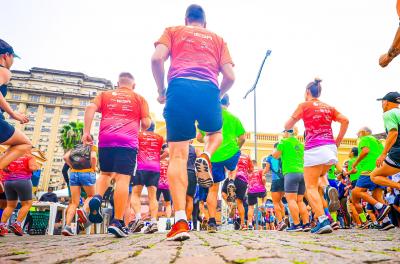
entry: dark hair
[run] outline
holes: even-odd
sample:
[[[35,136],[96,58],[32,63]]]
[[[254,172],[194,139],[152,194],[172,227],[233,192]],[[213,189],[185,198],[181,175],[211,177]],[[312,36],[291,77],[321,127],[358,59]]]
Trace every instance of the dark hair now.
[[[205,23],[206,21],[205,13],[203,9],[200,5],[193,4],[189,6],[186,11],[185,18],[190,22],[196,22]]]
[[[128,72],[123,72],[119,74],[119,78],[123,78],[123,77],[132,79],[133,81],[134,79],[134,78],[132,74]]]
[[[358,155],[358,148],[357,147],[353,147],[351,150],[351,151],[356,158]]]
[[[280,142],[276,142],[274,145],[274,148],[278,148],[277,147],[279,143]]]
[[[320,97],[322,88],[320,84],[323,81],[319,79],[315,79],[314,82],[309,83],[306,88],[311,94],[314,98],[318,98]]]

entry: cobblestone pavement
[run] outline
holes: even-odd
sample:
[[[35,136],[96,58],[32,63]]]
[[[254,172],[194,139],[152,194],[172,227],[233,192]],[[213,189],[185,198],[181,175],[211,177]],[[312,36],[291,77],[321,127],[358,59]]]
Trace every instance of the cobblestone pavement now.
[[[12,234],[0,239],[0,263],[97,263],[148,263],[152,264],[165,263],[195,264],[232,263],[327,263],[333,264],[356,263],[400,263],[400,229],[396,229],[385,232],[374,230],[342,230],[329,235],[312,235],[308,233],[292,233],[272,231],[227,231],[211,234],[204,232],[191,232],[192,239],[184,242],[170,242],[165,240],[165,234],[154,234],[150,235],[136,234],[123,239],[118,239],[108,235],[82,235],[74,237],[50,236],[31,236],[17,237]]]

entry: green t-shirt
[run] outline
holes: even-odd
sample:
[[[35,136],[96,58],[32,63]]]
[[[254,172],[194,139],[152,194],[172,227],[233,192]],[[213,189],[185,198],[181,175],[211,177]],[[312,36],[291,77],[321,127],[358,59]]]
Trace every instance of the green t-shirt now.
[[[227,160],[235,155],[239,150],[238,142],[238,138],[244,134],[245,134],[245,130],[241,122],[237,117],[232,114],[227,110],[223,108],[222,111],[223,125],[222,130],[223,140],[220,146],[211,157],[211,162],[219,162]],[[205,135],[205,132],[199,131],[204,135]]]
[[[383,117],[384,121],[385,129],[387,134],[388,133],[393,129],[399,131],[400,127],[400,109],[398,108],[394,108],[384,113]],[[392,147],[393,150],[400,150],[400,133],[399,133],[396,141]]]
[[[350,174],[350,181],[353,181],[358,180],[359,176],[360,178],[360,174],[359,165],[357,168],[357,172],[353,174]],[[358,158],[353,158],[348,161],[348,171],[351,171],[353,169],[353,165],[357,159]]]
[[[333,180],[337,180],[335,173],[336,169],[336,165],[332,165],[329,170],[328,173],[328,179]]]
[[[293,137],[288,137],[290,138],[285,138],[280,141],[276,149],[281,152],[282,168],[283,174],[285,175],[289,173],[302,173],[304,170],[304,146],[297,138]]]
[[[365,173],[366,172],[370,172],[375,169],[376,165],[376,161],[377,159],[381,154],[383,150],[383,146],[381,142],[377,139],[371,135],[361,137],[358,146],[358,152],[361,153],[362,149],[365,147],[369,148],[369,152],[367,156],[359,163],[358,168],[361,174]]]

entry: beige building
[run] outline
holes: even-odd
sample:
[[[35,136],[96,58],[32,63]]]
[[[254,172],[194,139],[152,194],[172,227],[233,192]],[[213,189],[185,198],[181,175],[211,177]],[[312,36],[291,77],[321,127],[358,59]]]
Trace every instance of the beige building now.
[[[112,89],[113,85],[110,81],[100,78],[90,77],[82,73],[54,70],[35,67],[28,71],[24,71],[14,70],[12,80],[8,86],[9,92],[6,98],[13,109],[26,114],[30,120],[29,124],[22,125],[10,119],[7,119],[25,133],[32,140],[33,145],[45,153],[47,160],[43,167],[39,186],[39,190],[47,190],[48,185],[57,189],[61,188],[63,181],[61,170],[64,163],[63,158],[64,153],[60,143],[60,131],[63,126],[71,121],[79,120],[83,121],[85,107],[96,94],[100,91]],[[93,134],[97,140],[100,117],[96,116],[93,126]]]

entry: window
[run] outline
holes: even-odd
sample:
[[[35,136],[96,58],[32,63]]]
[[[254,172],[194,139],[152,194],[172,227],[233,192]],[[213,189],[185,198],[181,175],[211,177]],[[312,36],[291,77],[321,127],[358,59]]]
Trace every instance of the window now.
[[[45,109],[45,113],[48,114],[53,114],[55,109],[54,107],[46,107]]]
[[[27,108],[27,112],[30,113],[37,113],[38,109],[38,106],[28,105]]]
[[[21,100],[21,94],[19,93],[12,93],[12,99],[15,100]]]
[[[72,99],[70,98],[64,98],[62,101],[64,105],[72,105]]]
[[[90,103],[89,102],[88,100],[80,100],[80,106],[86,106]]]
[[[51,131],[50,127],[46,127],[44,125],[41,129],[41,132],[50,132]]]
[[[55,104],[56,102],[56,97],[46,97],[46,102],[50,104]]]
[[[84,117],[85,111],[79,111],[78,114],[78,116],[82,117],[83,115]]]
[[[34,131],[34,127],[32,126],[27,126],[23,129],[26,131]]]
[[[60,120],[60,124],[63,125],[64,125],[69,123],[69,119],[67,118],[61,118]]]
[[[44,123],[50,124],[52,121],[52,117],[44,117],[43,122]]]
[[[16,111],[18,108],[18,104],[12,103],[10,103],[10,107],[14,110],[12,111]]]
[[[62,108],[61,114],[64,115],[68,115],[69,116],[71,114],[72,110],[71,108]]]
[[[30,95],[29,98],[30,101],[33,102],[39,102],[40,100],[40,96],[38,95]]]

